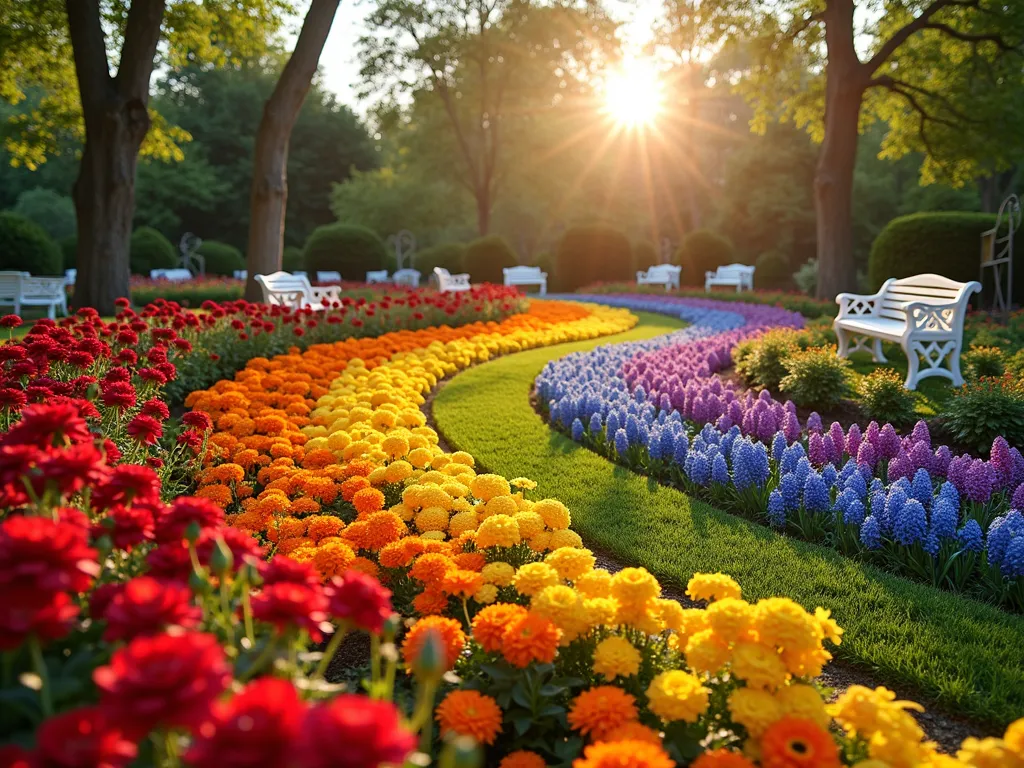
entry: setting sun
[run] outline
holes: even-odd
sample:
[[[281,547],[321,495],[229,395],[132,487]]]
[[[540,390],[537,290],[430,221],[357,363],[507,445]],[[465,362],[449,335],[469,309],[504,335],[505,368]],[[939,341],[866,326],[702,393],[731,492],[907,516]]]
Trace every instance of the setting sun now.
[[[621,124],[631,126],[650,125],[660,112],[663,96],[658,72],[650,59],[627,59],[620,68],[607,74],[605,86],[605,109],[612,118]]]

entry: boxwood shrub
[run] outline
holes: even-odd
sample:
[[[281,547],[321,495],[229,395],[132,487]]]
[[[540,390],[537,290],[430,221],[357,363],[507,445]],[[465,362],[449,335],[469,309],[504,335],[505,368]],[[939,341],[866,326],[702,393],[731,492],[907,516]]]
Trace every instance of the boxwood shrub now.
[[[413,259],[413,268],[422,273],[421,285],[425,283],[435,267],[443,268],[454,274],[462,273],[464,269],[464,262],[466,247],[464,243],[452,242],[432,246],[416,253]]]
[[[707,229],[698,229],[688,234],[684,239],[674,255],[673,262],[682,267],[681,282],[688,285],[704,285],[706,271],[712,271],[723,265],[737,262],[734,246],[728,238]]]
[[[518,266],[518,259],[516,253],[503,237],[496,235],[489,235],[470,242],[464,252],[464,270],[470,274],[472,282],[476,283],[483,282],[502,284],[504,280],[503,268]]]
[[[365,227],[338,223],[316,228],[307,239],[304,250],[305,269],[313,280],[317,271],[338,271],[344,280],[364,281],[368,272],[386,268],[387,252],[384,241],[373,231]]]
[[[29,272],[34,275],[51,276],[63,274],[63,255],[60,248],[39,225],[25,217],[11,212],[1,212],[0,217],[0,269],[4,270]]]
[[[177,268],[180,264],[180,259],[174,246],[162,233],[151,227],[141,227],[133,232],[130,243],[130,264],[132,273],[149,277],[150,270]]]
[[[201,242],[198,253],[204,257],[206,274],[218,276],[232,276],[234,271],[245,269],[245,259],[240,250],[229,244],[217,241],[210,240]]]
[[[634,278],[632,248],[629,240],[624,233],[609,225],[599,223],[572,227],[564,233],[558,244],[555,259],[555,273],[560,290],[575,290],[582,286],[597,282],[626,281]]]

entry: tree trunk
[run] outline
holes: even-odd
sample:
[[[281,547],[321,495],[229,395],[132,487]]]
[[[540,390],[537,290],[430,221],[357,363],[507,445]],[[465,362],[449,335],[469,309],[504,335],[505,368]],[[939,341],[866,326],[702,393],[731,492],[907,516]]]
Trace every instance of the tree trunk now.
[[[294,124],[307,93],[339,4],[341,0],[312,0],[293,52],[264,108],[257,135],[250,203],[250,219],[247,258],[248,275],[245,296],[249,301],[261,301],[262,294],[254,275],[270,273],[281,269],[287,197],[287,162],[290,137]]]
[[[88,132],[79,172],[73,191],[78,225],[76,261],[78,271],[72,303],[76,308],[93,307],[103,316],[115,315],[115,299],[130,296],[130,242],[134,209],[135,178],[138,152],[150,123],[146,107],[135,100],[128,102],[114,103],[98,123],[100,130]]]

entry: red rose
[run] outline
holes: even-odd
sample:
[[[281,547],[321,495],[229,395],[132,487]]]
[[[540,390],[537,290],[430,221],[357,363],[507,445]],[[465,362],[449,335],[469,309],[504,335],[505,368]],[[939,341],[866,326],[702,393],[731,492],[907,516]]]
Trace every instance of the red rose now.
[[[121,730],[114,724],[105,719],[101,711],[95,707],[81,707],[50,718],[41,724],[36,735],[37,747],[32,764],[36,768],[119,768],[127,765],[135,758],[137,751],[136,745],[124,737]]]
[[[260,766],[275,768],[291,764],[291,755],[306,709],[291,681],[267,677],[254,681],[230,699],[216,704],[211,719],[200,726],[185,759],[192,768],[252,768]]]
[[[200,497],[180,497],[174,501],[169,511],[157,524],[156,536],[160,542],[178,540],[182,538],[191,524],[195,523],[201,533],[205,529],[220,527],[224,521],[224,513],[222,509],[208,499]]]
[[[125,732],[134,737],[141,737],[157,727],[194,727],[208,718],[213,703],[231,681],[232,673],[216,636],[207,633],[188,632],[137,638],[115,652],[109,665],[97,668],[92,676],[100,692],[100,706],[112,721],[123,725]]]
[[[191,602],[191,591],[186,585],[174,582],[165,582],[146,576],[139,576],[123,584],[117,594],[112,598],[99,618],[104,618],[108,624],[103,636],[106,641],[130,640],[139,636],[158,633],[171,625],[188,629],[197,626],[201,618],[201,610]]]
[[[391,702],[375,701],[363,696],[351,694],[341,694],[331,702],[318,705],[309,710],[304,718],[294,756],[296,763],[304,768],[375,768],[382,763],[402,764],[405,758],[415,745],[415,736],[402,727],[396,707]],[[337,750],[337,744],[345,744],[345,750]]]
[[[320,642],[323,636],[319,626],[326,618],[327,599],[320,586],[312,587],[286,582],[265,585],[261,591],[252,597],[251,602],[253,615],[256,619],[273,625],[278,631],[283,633],[293,628],[307,631],[314,642]]]
[[[373,633],[379,633],[384,622],[392,613],[391,592],[382,586],[378,580],[367,574],[356,570],[348,570],[343,574],[332,579],[325,591],[329,601],[329,613],[332,618],[353,624],[357,627]]]
[[[163,428],[159,421],[150,416],[139,414],[134,417],[129,423],[126,430],[129,435],[137,442],[144,445],[152,445],[156,444],[163,433]]]

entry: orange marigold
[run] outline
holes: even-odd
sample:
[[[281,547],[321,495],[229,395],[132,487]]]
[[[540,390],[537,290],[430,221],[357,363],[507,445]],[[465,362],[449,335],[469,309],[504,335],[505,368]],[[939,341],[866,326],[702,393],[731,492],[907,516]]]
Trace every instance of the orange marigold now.
[[[350,567],[355,558],[355,554],[351,548],[342,541],[331,541],[317,545],[313,563],[324,579],[328,579],[341,574]]]
[[[503,634],[501,652],[505,659],[518,668],[524,668],[534,661],[549,663],[553,661],[561,638],[561,631],[549,620],[529,611],[524,615],[514,620],[507,625]]]
[[[375,488],[370,487],[359,489],[353,496],[351,502],[361,517],[377,512],[383,509],[385,504],[385,499],[383,493]]]
[[[526,750],[518,750],[505,756],[499,764],[498,768],[546,768],[546,764],[544,758],[534,752]]]
[[[755,764],[742,753],[724,748],[720,748],[712,751],[703,753],[691,764],[691,768],[755,768]]]
[[[596,740],[603,740],[608,732],[624,724],[638,719],[635,697],[616,686],[601,685],[582,692],[572,702],[568,715],[568,721],[571,727],[585,736],[589,736]]]
[[[455,568],[454,562],[448,556],[438,553],[427,552],[417,558],[409,572],[411,577],[425,584],[436,584],[451,570]]]
[[[311,546],[315,543],[309,538],[302,536],[303,537],[285,538],[280,538],[276,550],[277,554],[288,555],[292,554],[299,548],[307,546]]]
[[[435,716],[440,725],[442,734],[454,733],[460,736],[468,736],[485,745],[492,745],[502,728],[502,710],[493,698],[474,690],[458,690],[450,692],[436,709]]]
[[[233,496],[231,489],[225,485],[218,483],[205,486],[197,490],[195,495],[209,499],[218,506],[222,508],[226,508],[231,503]]]
[[[387,568],[396,568],[405,567],[409,565],[415,555],[406,545],[405,540],[400,540],[386,545],[382,547],[378,554],[378,559],[381,566]]]
[[[378,511],[366,517],[366,530],[363,540],[365,548],[376,551],[389,544],[401,539],[407,533],[407,526],[398,516],[393,513],[385,511]]]
[[[607,742],[593,744],[585,748],[583,757],[573,761],[573,768],[674,768],[675,763],[662,748],[642,741],[632,741]]]
[[[477,572],[454,568],[445,573],[439,586],[444,593],[457,597],[467,599],[473,596],[483,584],[483,577]]]
[[[360,571],[380,580],[380,572],[377,564],[365,557],[357,556],[352,562],[349,567],[350,570]]]
[[[307,535],[315,541],[319,542],[323,538],[331,536],[337,536],[344,527],[344,523],[340,518],[330,515],[313,515],[305,519],[307,524]],[[293,502],[293,512],[295,504]]]
[[[364,476],[355,476],[347,479],[341,483],[341,496],[346,501],[351,502],[358,491],[371,487],[369,481]]]
[[[376,466],[375,462],[365,459],[357,459],[344,466],[344,477],[366,476],[370,474]]]
[[[314,514],[320,511],[321,505],[314,499],[307,497],[301,497],[291,502],[291,512],[295,514]]]
[[[839,768],[841,764],[836,743],[827,730],[810,720],[791,717],[784,717],[768,727],[761,738],[761,765],[765,768]]]
[[[465,570],[475,571],[480,572],[486,564],[486,557],[481,553],[475,551],[470,553],[460,553],[454,556],[454,560],[458,567]],[[462,542],[455,542],[459,544]]]
[[[495,652],[500,650],[504,632],[512,621],[527,615],[527,609],[520,605],[504,603],[497,603],[486,607],[477,613],[472,622],[472,636],[486,652]]]
[[[465,645],[466,639],[459,622],[454,619],[438,616],[428,616],[418,621],[407,633],[402,648],[403,657],[407,667],[410,667],[419,654],[429,633],[435,632],[440,636],[442,645],[445,651],[446,668],[451,669],[454,665]]]
[[[662,738],[658,731],[644,725],[638,721],[629,721],[618,726],[607,732],[603,740],[606,741],[618,741],[631,740],[640,741],[658,746],[662,746]]]
[[[356,521],[347,526],[342,533],[342,538],[349,542],[355,549],[367,549],[365,540],[368,524],[364,521]]]
[[[311,469],[319,469],[336,462],[336,458],[331,450],[322,448],[312,450],[306,453],[303,458],[301,463],[304,468]]]
[[[415,611],[423,616],[443,614],[448,608],[448,597],[439,589],[435,587],[429,587],[413,599],[412,604]]]

